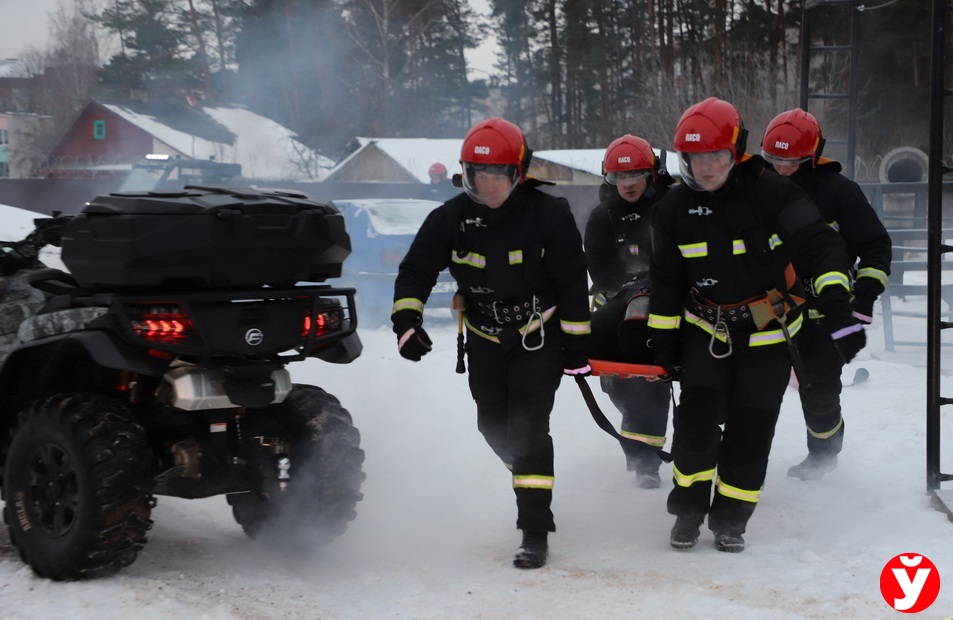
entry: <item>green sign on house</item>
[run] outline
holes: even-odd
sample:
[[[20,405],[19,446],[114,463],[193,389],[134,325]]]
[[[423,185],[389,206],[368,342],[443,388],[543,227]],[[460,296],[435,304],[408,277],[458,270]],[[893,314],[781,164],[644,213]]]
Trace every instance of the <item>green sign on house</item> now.
[[[106,136],[106,122],[103,118],[98,120],[94,120],[93,125],[93,131],[94,139],[99,140],[104,140]]]

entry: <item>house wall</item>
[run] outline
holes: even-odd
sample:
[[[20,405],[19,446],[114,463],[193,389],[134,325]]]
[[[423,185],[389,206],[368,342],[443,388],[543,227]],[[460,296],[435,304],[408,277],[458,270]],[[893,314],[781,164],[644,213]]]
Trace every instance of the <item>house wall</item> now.
[[[10,177],[10,147],[9,143],[10,129],[9,116],[0,114],[0,178]]]
[[[390,157],[382,152],[373,145],[369,145],[363,149],[344,165],[327,178],[326,181],[345,182],[384,182],[421,184],[418,180]]]
[[[91,167],[133,163],[141,159],[154,148],[153,137],[145,131],[137,127],[100,105],[94,103],[87,106],[64,134],[60,141],[50,153],[47,164],[51,176],[69,175],[69,171],[79,169],[87,170]]]
[[[6,166],[0,166],[0,177],[19,179],[31,178],[34,170],[45,154],[42,148],[42,136],[49,132],[54,122],[53,117],[33,114],[8,113],[10,114],[0,114],[0,162],[5,162]]]

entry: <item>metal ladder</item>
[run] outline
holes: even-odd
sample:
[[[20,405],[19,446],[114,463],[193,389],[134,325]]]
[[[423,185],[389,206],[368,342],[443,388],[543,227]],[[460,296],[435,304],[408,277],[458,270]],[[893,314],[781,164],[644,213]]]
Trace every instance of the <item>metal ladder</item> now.
[[[853,180],[855,176],[855,143],[857,110],[858,70],[858,51],[860,36],[860,23],[859,16],[862,6],[857,0],[805,0],[802,10],[800,85],[800,107],[805,110],[809,110],[810,100],[843,100],[847,102],[847,124],[846,139],[827,139],[827,146],[841,145],[846,147],[846,161],[842,162],[844,175]],[[811,60],[820,55],[834,54],[838,52],[847,52],[849,60],[849,75],[847,92],[813,92],[811,88],[810,72]],[[850,40],[845,44],[816,44],[811,40],[810,19],[822,8],[829,8],[834,11],[849,11],[850,31]]]

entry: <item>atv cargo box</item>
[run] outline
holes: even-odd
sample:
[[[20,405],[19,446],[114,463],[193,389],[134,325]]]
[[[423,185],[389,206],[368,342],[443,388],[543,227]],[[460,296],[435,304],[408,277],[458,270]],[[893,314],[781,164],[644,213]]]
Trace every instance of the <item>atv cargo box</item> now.
[[[317,282],[340,276],[343,261],[351,252],[350,242],[341,213],[333,206],[308,199],[303,193],[231,187],[186,186],[183,190],[171,192],[123,192],[95,197],[65,228],[62,241],[62,260],[80,285],[87,288],[154,288],[231,287],[292,284],[301,281]]]

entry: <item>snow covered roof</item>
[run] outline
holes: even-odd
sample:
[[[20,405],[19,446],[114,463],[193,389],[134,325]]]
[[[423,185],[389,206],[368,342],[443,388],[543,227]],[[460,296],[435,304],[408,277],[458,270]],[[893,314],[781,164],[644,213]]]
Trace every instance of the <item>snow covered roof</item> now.
[[[241,164],[243,176],[247,178],[282,180],[322,180],[333,162],[300,143],[293,132],[280,124],[241,107],[221,104],[198,107],[192,110],[179,106],[172,108],[146,108],[131,104],[103,103],[104,107],[150,134],[153,138],[186,157],[203,160],[213,158],[218,161]]]
[[[463,139],[399,138],[377,138],[357,137],[360,147],[340,162],[327,175],[332,176],[369,147],[374,147],[393,160],[421,183],[430,183],[428,169],[435,163],[442,163],[446,168],[449,175],[460,172],[459,160]]]
[[[443,163],[450,175],[460,172],[459,160],[463,139],[397,138],[377,138],[357,137],[360,147],[340,162],[327,174],[332,177],[339,170],[344,168],[367,148],[374,147],[391,159],[422,183],[429,183],[428,170],[433,163]],[[532,158],[541,162],[547,162],[601,177],[604,149],[560,149],[535,151]],[[678,175],[677,155],[669,150],[666,161],[670,174]]]
[[[534,151],[533,155],[534,159],[543,160],[577,170],[583,171],[598,176],[602,176],[602,161],[606,149],[563,149],[555,150]],[[676,153],[667,150],[665,163],[669,173],[674,176],[679,176],[678,159]],[[660,149],[654,149],[656,154],[660,153]]]
[[[34,75],[27,67],[24,61],[17,59],[0,59],[0,78],[15,78],[28,79]]]

